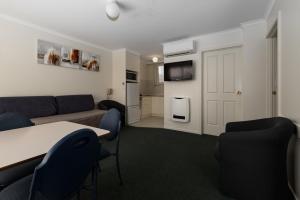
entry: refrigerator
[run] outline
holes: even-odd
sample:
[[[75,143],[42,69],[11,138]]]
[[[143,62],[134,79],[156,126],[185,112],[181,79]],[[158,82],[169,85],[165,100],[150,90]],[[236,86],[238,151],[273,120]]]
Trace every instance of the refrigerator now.
[[[127,116],[127,120],[128,124],[132,124],[136,122],[140,121],[140,93],[139,84],[137,83],[128,82],[126,85],[126,100]]]

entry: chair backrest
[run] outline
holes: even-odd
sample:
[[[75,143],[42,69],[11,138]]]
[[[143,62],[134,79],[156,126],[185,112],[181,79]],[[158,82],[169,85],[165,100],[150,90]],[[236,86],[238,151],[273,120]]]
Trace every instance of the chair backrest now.
[[[109,130],[110,132],[109,136],[105,139],[112,140],[113,140],[118,137],[118,136],[120,132],[121,124],[120,117],[120,113],[117,109],[113,108],[114,109],[110,109],[102,118],[100,124],[100,128],[102,129]]]
[[[2,131],[14,129],[26,127],[32,126],[34,125],[31,121],[30,119],[23,115],[18,113],[14,113],[8,112],[9,113],[4,113],[0,115],[0,131]]]
[[[101,145],[95,132],[89,129],[81,129],[66,136],[53,146],[47,154],[39,166],[37,166],[34,173],[31,187],[29,200],[43,199],[52,200],[64,200],[70,198],[77,192],[84,182],[87,176],[96,165],[99,152],[100,152]]]

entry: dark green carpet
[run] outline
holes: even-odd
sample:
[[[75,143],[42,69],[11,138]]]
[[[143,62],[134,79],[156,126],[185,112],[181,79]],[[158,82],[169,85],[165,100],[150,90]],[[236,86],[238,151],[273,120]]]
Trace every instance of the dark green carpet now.
[[[99,177],[99,199],[104,200],[154,200],[158,199],[167,200],[228,200],[230,199],[222,196],[218,190],[218,165],[214,158],[214,150],[217,139],[216,137],[204,135],[198,135],[180,132],[162,129],[138,128],[129,127],[122,130],[121,135],[120,151],[121,161],[121,169],[124,181],[124,185],[119,187],[114,158],[110,158],[101,162],[102,171]],[[83,193],[84,199],[88,199],[88,195]]]

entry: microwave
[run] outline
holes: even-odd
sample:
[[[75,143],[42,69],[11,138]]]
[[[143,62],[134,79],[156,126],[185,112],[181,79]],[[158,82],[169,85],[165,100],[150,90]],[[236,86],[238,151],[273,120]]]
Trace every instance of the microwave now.
[[[137,83],[138,79],[137,81],[138,76],[136,71],[126,70],[126,82]]]

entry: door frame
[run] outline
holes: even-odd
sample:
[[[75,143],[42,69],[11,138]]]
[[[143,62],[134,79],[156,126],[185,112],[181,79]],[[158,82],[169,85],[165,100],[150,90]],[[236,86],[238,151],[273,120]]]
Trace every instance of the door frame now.
[[[282,71],[282,50],[281,52],[282,46],[282,20],[281,13],[279,10],[277,18],[274,21],[272,25],[269,29],[266,36],[267,44],[267,78],[266,76],[267,82],[267,114],[268,117],[272,117],[273,105],[272,99],[273,85],[272,81],[273,59],[274,58],[272,53],[273,47],[274,37],[277,32],[277,87],[277,114],[278,116],[282,116],[282,75],[281,77]]]
[[[204,70],[204,63],[205,65],[204,58],[204,54],[207,52],[213,51],[224,50],[234,48],[241,48],[241,68],[243,68],[244,64],[243,49],[243,44],[241,43],[232,43],[234,44],[230,44],[221,46],[217,46],[204,49],[203,48],[200,54],[201,54],[201,88],[200,86],[201,91],[200,92],[201,96],[200,100],[201,98],[201,132],[204,133],[204,116],[205,112],[204,101],[204,75],[205,77]],[[240,102],[240,115],[242,121],[243,119],[244,108],[243,103],[243,97],[241,97]],[[241,81],[241,92],[242,90],[242,79],[243,73],[241,69],[240,75]]]

